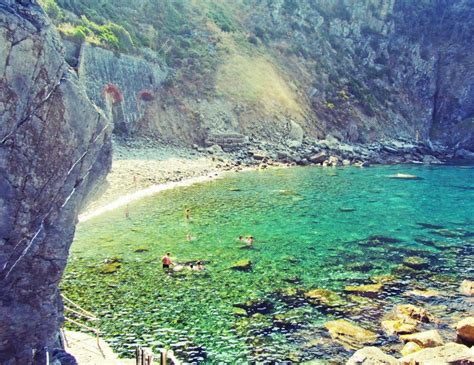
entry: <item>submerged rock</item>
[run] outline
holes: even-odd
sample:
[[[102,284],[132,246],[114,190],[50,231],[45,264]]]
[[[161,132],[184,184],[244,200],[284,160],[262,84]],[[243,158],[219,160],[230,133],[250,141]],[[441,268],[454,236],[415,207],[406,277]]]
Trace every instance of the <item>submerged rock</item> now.
[[[459,290],[462,295],[469,296],[474,296],[474,281],[469,280],[465,280],[461,283]]]
[[[451,364],[474,364],[474,351],[463,345],[454,343],[448,343],[438,347],[424,349],[403,357],[399,361],[399,365],[428,364],[444,365]]]
[[[325,324],[326,328],[329,332],[333,340],[339,343],[348,349],[357,349],[366,345],[374,343],[377,339],[377,334],[345,320],[341,319],[333,321],[327,322]]]
[[[346,286],[344,289],[345,293],[346,292],[363,296],[371,297],[375,297],[381,293],[383,289],[383,284],[381,283],[375,283],[377,284],[372,284],[357,286]]]
[[[247,272],[252,270],[252,265],[251,261],[247,259],[243,259],[232,264],[230,268],[234,270]]]
[[[421,269],[426,268],[429,266],[430,262],[428,259],[417,256],[413,256],[406,258],[403,260],[403,264],[413,269]]]
[[[410,296],[424,298],[430,298],[437,297],[441,296],[441,293],[435,290],[430,290],[432,289],[423,290],[415,289],[405,293],[405,295]]]
[[[395,357],[385,354],[383,351],[376,347],[364,347],[353,354],[346,364],[347,365],[398,365],[398,361]]]
[[[328,289],[318,288],[319,289],[314,289],[304,293],[304,297],[312,304],[320,305],[328,307],[336,307],[341,306],[346,304],[346,302],[340,295],[333,291]]]
[[[441,336],[437,330],[430,330],[428,331],[411,334],[404,335],[400,336],[400,339],[405,342],[413,342],[417,344],[423,348],[435,347],[440,346],[444,344],[444,342]]]
[[[471,345],[474,344],[474,317],[468,317],[464,319],[455,324],[455,328],[457,332],[458,337],[464,342]]]
[[[121,267],[121,263],[119,262],[109,262],[111,263],[106,263],[102,265],[102,266],[99,270],[100,273],[105,274],[111,274],[117,272]]]

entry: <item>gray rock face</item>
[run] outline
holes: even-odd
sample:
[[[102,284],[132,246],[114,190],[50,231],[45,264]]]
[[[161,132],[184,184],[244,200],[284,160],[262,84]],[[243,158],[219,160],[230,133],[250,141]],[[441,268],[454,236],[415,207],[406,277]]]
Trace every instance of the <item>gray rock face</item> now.
[[[281,61],[286,62],[288,54],[295,55],[308,72],[294,75],[308,89],[307,93],[318,121],[320,133],[338,135],[344,141],[368,142],[385,137],[400,137],[423,141],[432,140],[451,147],[474,149],[474,60],[474,3],[469,0],[414,1],[410,0],[343,0],[339,1],[317,0],[286,1],[277,0],[260,7],[260,13],[254,11],[248,20],[248,27],[268,46],[274,49],[291,44],[291,50],[280,54]]]
[[[157,92],[167,73],[157,64],[153,64],[140,58],[126,55],[117,55],[110,51],[87,44],[83,44],[80,51],[79,68],[79,76],[86,88],[87,95],[99,106],[105,110],[109,110],[103,90],[109,85],[113,85],[117,87],[122,96],[122,101],[115,103],[112,111],[115,129],[122,134],[128,134],[132,132],[136,123],[143,113],[147,102],[157,96]]]
[[[111,128],[109,122],[90,101],[79,84],[77,78],[64,62],[60,40],[36,1],[3,0],[0,5],[0,229],[0,363],[5,365],[16,364],[45,363],[45,351],[52,348],[55,335],[62,320],[62,305],[58,289],[58,284],[67,261],[68,251],[73,237],[78,211],[97,182],[108,172],[111,162]]]

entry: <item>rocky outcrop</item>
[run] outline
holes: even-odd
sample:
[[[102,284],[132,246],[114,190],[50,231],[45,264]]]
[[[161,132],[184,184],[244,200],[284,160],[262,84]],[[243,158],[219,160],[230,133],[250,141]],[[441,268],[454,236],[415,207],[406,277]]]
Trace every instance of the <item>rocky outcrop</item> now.
[[[162,83],[166,76],[166,72],[159,64],[148,62],[142,58],[125,55],[119,55],[107,50],[84,43],[81,48],[78,65],[79,77],[86,88],[87,95],[99,106],[104,110],[112,109],[115,129],[118,134],[129,134],[137,128],[136,123],[144,113],[149,103],[154,100]],[[113,110],[113,105],[107,105],[107,99],[104,93],[108,85],[116,87],[121,99],[112,101],[118,110]]]
[[[403,357],[399,361],[399,365],[437,364],[435,365],[460,364],[474,364],[474,350],[460,344],[452,343],[448,343],[442,346],[421,350]]]
[[[390,355],[383,353],[383,351],[376,347],[365,347],[355,352],[353,356],[349,359],[346,365],[373,365],[377,364],[382,365],[398,365],[398,360]]]
[[[0,180],[0,362],[5,365],[40,363],[46,363],[46,351],[53,349],[55,336],[62,320],[62,306],[58,285],[65,267],[78,213],[89,193],[110,168],[111,158],[110,126],[107,119],[92,104],[79,84],[76,76],[65,64],[59,38],[35,0],[3,0],[0,4]]]

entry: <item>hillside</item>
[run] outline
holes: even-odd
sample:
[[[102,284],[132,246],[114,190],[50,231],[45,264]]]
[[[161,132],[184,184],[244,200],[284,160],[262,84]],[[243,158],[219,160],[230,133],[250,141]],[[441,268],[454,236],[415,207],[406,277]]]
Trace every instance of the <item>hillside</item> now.
[[[142,0],[131,3],[119,0],[42,0],[43,5],[69,46],[75,44],[70,61],[94,91],[92,98],[105,108],[101,90],[109,83],[115,84],[123,95],[125,106],[113,111],[117,133],[151,135],[162,140],[202,144],[211,136],[233,133],[278,144],[285,142],[300,144],[301,127],[307,140],[321,139],[330,134],[345,143],[368,143],[382,139],[402,138],[411,141],[437,142],[450,147],[473,149],[474,98],[473,35],[474,4],[467,0],[448,1],[368,0],[364,1],[290,0],[267,1],[259,0],[226,1],[222,0],[174,0],[158,1]],[[141,79],[136,74],[148,68],[161,71],[151,82],[126,85],[130,80],[116,80],[113,75],[121,74],[128,78],[127,69],[134,73],[132,80]],[[113,51],[98,57],[94,47],[88,46],[89,51],[83,53],[77,48],[84,42]],[[102,71],[90,64],[107,57],[111,59]],[[132,56],[126,70],[117,65],[125,58],[119,54]],[[138,60],[145,60],[150,66],[145,66]]]

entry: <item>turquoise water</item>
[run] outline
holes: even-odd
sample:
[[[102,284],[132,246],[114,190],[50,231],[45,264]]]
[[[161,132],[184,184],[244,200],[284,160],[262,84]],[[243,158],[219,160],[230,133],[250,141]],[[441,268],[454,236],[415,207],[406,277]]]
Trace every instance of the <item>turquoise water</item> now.
[[[101,328],[110,344],[124,356],[132,356],[135,345],[173,348],[181,358],[194,362],[285,361],[304,361],[312,359],[345,360],[351,352],[326,341],[314,345],[316,339],[329,339],[322,324],[332,318],[345,318],[378,332],[381,345],[390,346],[391,340],[380,333],[379,318],[397,302],[419,304],[419,299],[404,296],[405,291],[417,288],[437,289],[452,296],[432,299],[423,304],[435,306],[447,305],[440,315],[447,316],[469,310],[456,293],[461,279],[473,277],[474,215],[474,168],[467,166],[393,166],[363,169],[347,168],[335,169],[297,168],[247,172],[197,185],[165,192],[129,205],[130,220],[119,210],[78,225],[70,260],[62,286],[66,295],[102,317]],[[359,300],[344,293],[344,285],[371,283],[371,276],[393,274],[397,277],[375,298]],[[342,307],[330,308],[308,302],[302,293],[313,288],[327,288],[339,293],[346,303]],[[169,250],[175,262],[205,260],[206,268],[203,272],[184,271],[172,274],[162,271],[160,259]],[[411,270],[401,264],[409,256],[423,257],[429,261],[428,269]],[[121,261],[121,267],[113,274],[100,273],[105,261],[114,257]],[[228,269],[235,261],[251,259],[252,271],[244,272]],[[242,249],[237,237],[241,235],[255,237],[254,249]],[[389,179],[396,172],[417,175],[419,180]],[[183,213],[189,207],[192,219],[186,220]],[[247,315],[235,313],[238,307],[247,309]],[[187,233],[197,239],[186,241]]]

